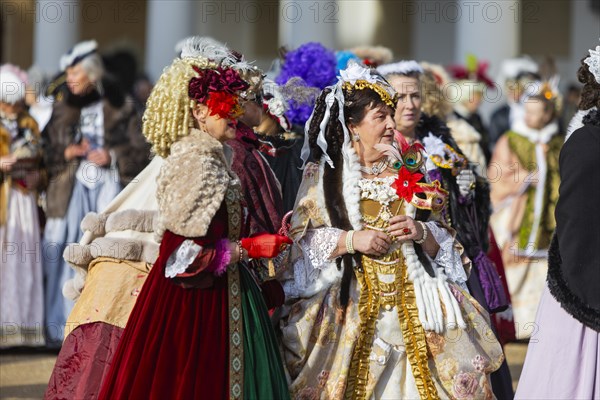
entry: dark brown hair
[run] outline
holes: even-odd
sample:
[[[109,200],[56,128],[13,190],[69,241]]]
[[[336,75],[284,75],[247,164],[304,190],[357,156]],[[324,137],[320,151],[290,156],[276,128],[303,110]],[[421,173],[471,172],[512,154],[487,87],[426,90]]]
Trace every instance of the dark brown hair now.
[[[587,110],[596,107],[600,109],[600,83],[597,82],[595,77],[589,70],[589,66],[583,62],[587,57],[581,60],[581,66],[578,71],[577,75],[579,82],[584,85],[581,95],[581,99],[578,108],[581,110]]]
[[[336,168],[332,168],[325,163],[323,179],[324,198],[327,211],[332,227],[347,231],[353,229],[349,219],[343,196],[343,161],[342,148],[344,141],[344,131],[339,119],[339,103],[335,100],[331,107],[329,121],[325,129],[325,136],[328,154]],[[367,88],[360,90],[344,90],[344,119],[346,124],[351,123],[357,124],[361,122],[369,110],[380,107],[384,107],[393,113],[392,108],[385,104],[374,90]],[[320,131],[320,126],[326,111],[325,97],[332,91],[327,87],[318,97],[310,124],[307,131],[312,158],[318,161],[324,155],[317,143],[317,139]],[[359,253],[353,255],[347,254],[336,260],[337,265],[340,270],[343,263],[343,272],[340,295],[340,304],[345,307],[349,300],[349,289],[353,273],[353,262],[357,268],[361,268],[361,258]]]

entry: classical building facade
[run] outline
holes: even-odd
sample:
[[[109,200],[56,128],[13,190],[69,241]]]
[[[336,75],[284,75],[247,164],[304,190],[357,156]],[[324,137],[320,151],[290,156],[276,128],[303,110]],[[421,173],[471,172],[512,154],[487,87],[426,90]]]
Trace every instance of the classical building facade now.
[[[412,58],[441,63],[464,62],[466,53],[472,53],[491,63],[491,75],[495,76],[500,60],[526,53],[537,59],[552,54],[564,79],[572,78],[580,60],[600,35],[600,11],[595,0],[510,0],[494,1],[448,0],[444,1],[372,0],[232,0],[224,1],[184,0],[2,0],[0,4],[1,62],[11,62],[26,68],[34,64],[51,73],[57,71],[59,57],[77,41],[94,38],[99,41],[101,50],[107,52],[119,48],[127,48],[137,56],[140,67],[154,80],[175,55],[174,46],[181,38],[196,34],[213,36],[256,60],[261,67],[268,68],[282,46],[294,47],[308,41],[317,40],[334,49],[366,44],[377,44],[390,47],[397,58]]]

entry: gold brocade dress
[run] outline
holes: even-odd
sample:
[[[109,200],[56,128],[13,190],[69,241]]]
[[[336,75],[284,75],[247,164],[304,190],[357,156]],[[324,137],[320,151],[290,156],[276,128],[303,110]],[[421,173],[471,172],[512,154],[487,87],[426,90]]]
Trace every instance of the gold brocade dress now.
[[[489,327],[489,317],[470,295],[452,284],[452,292],[458,301],[467,329],[447,329],[441,334],[424,330],[419,319],[413,284],[408,278],[407,269],[400,243],[394,243],[388,253],[379,259],[362,255],[362,269],[355,269],[355,275],[350,288],[350,302],[344,310],[339,303],[340,280],[336,280],[326,288],[308,296],[299,298],[292,304],[286,319],[282,320],[284,362],[290,375],[292,397],[299,399],[399,399],[437,398],[460,399],[493,399],[489,375],[498,368],[503,360],[502,350]],[[363,229],[384,230],[392,216],[406,213],[403,201],[397,198],[380,201],[367,198],[364,191],[360,201]],[[302,213],[306,211],[310,229],[328,228],[317,226],[319,220],[314,207],[298,208],[296,218],[303,219]],[[298,203],[311,205],[311,192],[307,191],[306,197]],[[390,184],[384,178],[372,180],[378,185]],[[320,277],[327,276],[330,272],[322,269]],[[329,268],[336,269],[335,262]]]
[[[377,371],[379,362],[394,353],[405,355],[409,362],[403,369],[411,367],[412,375],[418,378],[413,381],[422,397],[435,398],[437,392],[429,371],[425,332],[419,320],[413,284],[408,280],[407,269],[399,242],[394,242],[388,254],[378,258],[362,255],[362,268],[356,271],[356,276],[360,289],[358,308],[361,319],[360,330],[361,330],[352,359],[346,397],[350,399],[362,399],[372,394],[378,383],[373,379],[369,379],[372,352],[377,355],[373,368]],[[389,221],[393,216],[405,214],[403,200],[398,199],[388,204],[382,204],[378,201],[362,198],[361,203],[361,211],[364,229],[383,231],[389,227]],[[394,327],[395,334],[382,340],[380,333],[375,341],[375,330],[379,331],[377,322],[382,312],[393,315],[381,318],[391,325],[396,325],[393,319],[397,319],[398,325]],[[376,389],[376,398],[385,398],[398,392],[385,385]]]

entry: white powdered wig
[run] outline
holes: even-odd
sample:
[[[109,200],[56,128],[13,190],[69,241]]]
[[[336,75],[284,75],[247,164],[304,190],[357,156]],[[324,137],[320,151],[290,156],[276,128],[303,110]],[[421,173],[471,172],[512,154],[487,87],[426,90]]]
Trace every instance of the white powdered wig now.
[[[532,59],[528,56],[522,56],[524,57],[519,57],[507,59],[502,62],[499,68],[500,72],[497,80],[499,84],[503,86],[507,80],[516,79],[519,75],[524,73],[537,74],[539,69],[538,64]]]
[[[415,73],[422,74],[424,71],[422,67],[416,61],[412,60],[402,61],[395,63],[386,64],[378,67],[377,70],[380,74],[384,76],[393,75],[406,75],[411,73]]]

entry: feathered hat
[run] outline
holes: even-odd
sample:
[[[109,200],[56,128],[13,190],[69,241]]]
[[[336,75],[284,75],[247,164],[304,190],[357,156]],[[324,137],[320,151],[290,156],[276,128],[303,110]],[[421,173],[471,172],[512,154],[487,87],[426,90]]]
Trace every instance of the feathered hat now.
[[[77,44],[61,57],[60,62],[60,69],[64,72],[68,68],[73,66],[77,64],[87,57],[91,55],[96,53],[98,45],[95,40],[90,40],[88,41],[84,41]]]
[[[494,82],[487,76],[487,70],[489,66],[489,62],[480,62],[473,54],[467,55],[465,65],[451,65],[446,68],[457,85],[451,85],[449,92],[450,98],[454,101],[462,102],[470,98],[473,91],[478,92],[482,92],[487,88],[494,88]]]

